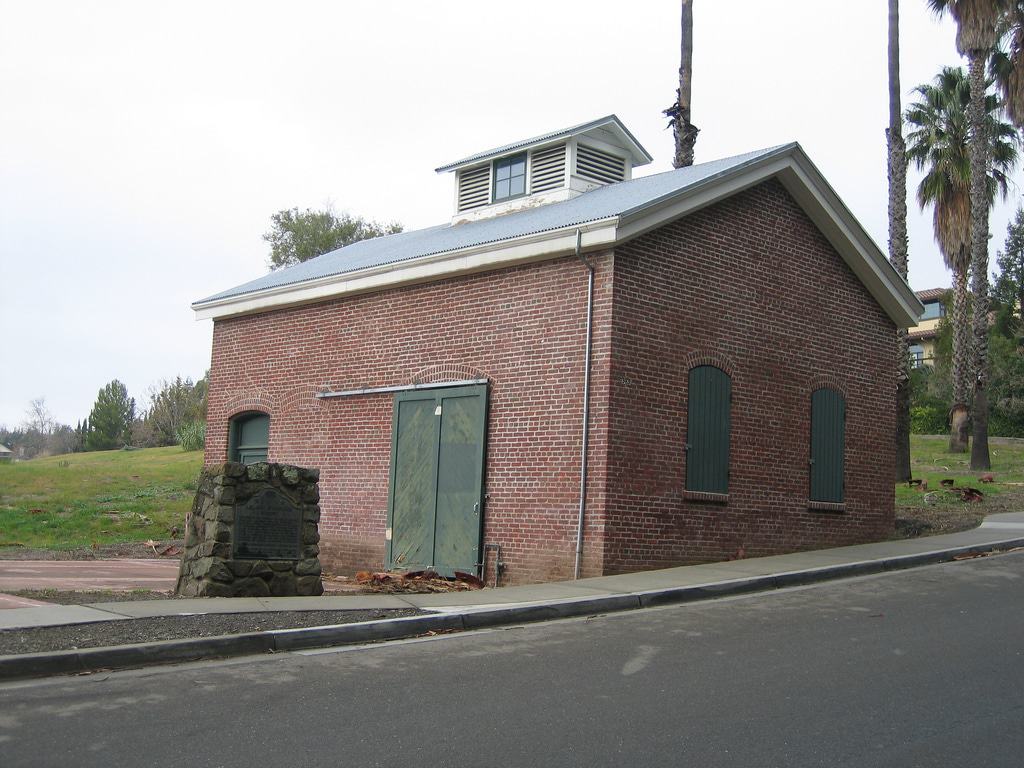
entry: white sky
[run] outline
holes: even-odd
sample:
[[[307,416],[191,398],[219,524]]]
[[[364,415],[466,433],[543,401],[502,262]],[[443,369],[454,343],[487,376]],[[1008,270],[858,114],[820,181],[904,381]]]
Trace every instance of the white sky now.
[[[656,159],[637,175],[669,170],[673,138],[660,111],[673,101],[679,61],[679,5],[677,0],[464,2],[437,0],[350,2],[112,2],[0,0],[0,311],[4,365],[0,381],[0,424],[19,425],[32,398],[42,396],[58,420],[72,424],[88,415],[100,386],[119,377],[142,405],[148,387],[161,377],[201,376],[209,364],[212,323],[193,321],[190,302],[264,274],[268,248],[261,238],[277,209],[334,205],[372,219],[401,221],[408,230],[444,222],[451,215],[452,177],[435,175],[433,168],[471,153],[615,112]],[[878,243],[886,247],[886,2],[732,0],[695,0],[693,119],[700,128],[697,163],[797,139]],[[905,107],[912,87],[933,77],[944,64],[958,64],[952,23],[933,20],[922,0],[902,3],[902,77]],[[932,239],[930,212],[920,215],[912,197],[918,178],[911,174],[911,283],[917,290],[950,284]],[[991,218],[992,252],[1000,246],[1020,193],[1016,187]]]

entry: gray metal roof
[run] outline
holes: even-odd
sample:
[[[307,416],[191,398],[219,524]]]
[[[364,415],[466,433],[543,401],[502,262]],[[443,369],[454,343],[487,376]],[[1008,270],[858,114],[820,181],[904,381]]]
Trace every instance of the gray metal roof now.
[[[453,170],[461,166],[491,158],[514,150],[528,147],[561,138],[581,134],[596,128],[612,125],[619,129],[623,134],[634,146],[633,152],[635,161],[634,166],[650,163],[653,159],[649,154],[619,119],[613,114],[574,126],[477,153],[457,161],[446,164],[436,169],[438,173]]]
[[[504,215],[455,225],[447,224],[361,241],[288,268],[282,269],[195,302],[195,306],[218,300],[381,266],[569,227],[636,212],[690,188],[703,184],[774,154],[784,154],[796,145],[788,144],[600,187],[572,199]]]

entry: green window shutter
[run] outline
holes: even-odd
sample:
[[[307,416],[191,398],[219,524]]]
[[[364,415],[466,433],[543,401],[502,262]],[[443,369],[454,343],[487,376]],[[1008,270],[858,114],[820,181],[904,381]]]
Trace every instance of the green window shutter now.
[[[232,420],[229,435],[229,460],[246,464],[251,464],[266,461],[268,456],[269,434],[269,416],[265,413],[251,412],[237,416]]]
[[[686,489],[692,491],[724,494],[728,493],[730,424],[731,382],[729,375],[717,367],[705,365],[692,368],[689,373],[688,386],[687,436],[686,453]]]
[[[822,388],[812,392],[811,417],[810,496],[811,501],[842,503],[844,499],[844,490],[845,400],[838,391]]]

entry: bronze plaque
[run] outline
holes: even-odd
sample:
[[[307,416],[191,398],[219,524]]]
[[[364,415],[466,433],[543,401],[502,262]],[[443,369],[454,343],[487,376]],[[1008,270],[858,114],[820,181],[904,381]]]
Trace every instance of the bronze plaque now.
[[[279,492],[269,488],[250,498],[244,505],[236,506],[233,539],[233,558],[238,559],[301,560],[302,511]]]

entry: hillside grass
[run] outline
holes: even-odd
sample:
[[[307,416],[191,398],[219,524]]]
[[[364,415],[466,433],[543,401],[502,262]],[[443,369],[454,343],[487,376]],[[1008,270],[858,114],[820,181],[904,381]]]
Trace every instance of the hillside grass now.
[[[168,539],[176,527],[180,530],[192,502],[202,464],[202,451],[186,452],[177,447],[81,453],[0,465],[0,547],[66,549]],[[986,514],[1024,510],[1024,440],[990,444],[994,483],[978,483],[980,473],[969,470],[969,454],[948,454],[946,437],[914,435],[911,442],[913,476],[927,481],[927,493],[902,484],[896,485],[897,537],[941,533],[977,526]],[[941,490],[941,479],[954,479],[956,486],[978,487],[986,496],[982,503],[965,503]]]
[[[57,548],[93,547],[124,542],[169,539],[175,527],[182,529],[186,513],[191,506],[202,462],[202,451],[184,452],[179,446],[164,448],[77,453],[9,464],[0,464],[0,547]]]

